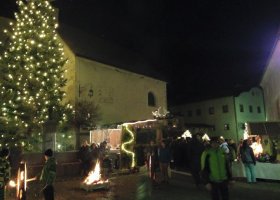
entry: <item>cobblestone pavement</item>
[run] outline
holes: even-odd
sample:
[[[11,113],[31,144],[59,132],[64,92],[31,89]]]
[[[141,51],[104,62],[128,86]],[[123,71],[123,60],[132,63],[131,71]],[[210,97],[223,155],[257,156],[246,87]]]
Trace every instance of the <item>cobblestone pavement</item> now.
[[[192,200],[210,200],[209,195],[204,187],[198,188],[193,185],[191,176],[178,172],[172,173],[172,177],[169,184],[161,184],[154,187],[149,182],[145,172],[141,171],[139,173],[127,175],[121,175],[110,178],[111,184],[109,190],[99,190],[92,192],[87,192],[80,188],[81,178],[74,178],[58,179],[55,184],[55,199],[58,200],[101,200],[181,200],[185,199]],[[280,199],[280,182],[259,182],[256,184],[248,184],[243,181],[237,181],[230,189],[230,200],[275,200]],[[40,184],[33,182],[29,184],[27,200],[39,200],[43,199],[42,195],[37,195],[40,190]],[[15,200],[15,190],[10,190],[7,200]]]

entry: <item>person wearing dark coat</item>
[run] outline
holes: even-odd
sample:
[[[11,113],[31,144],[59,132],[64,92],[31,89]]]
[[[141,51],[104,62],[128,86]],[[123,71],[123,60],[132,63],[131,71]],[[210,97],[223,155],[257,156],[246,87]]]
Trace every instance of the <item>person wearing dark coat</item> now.
[[[53,152],[51,149],[47,149],[44,154],[45,158],[46,161],[41,174],[40,180],[43,184],[43,192],[45,200],[54,200],[54,189],[53,184],[55,180],[56,176],[56,161],[54,157],[53,156]]]
[[[78,158],[79,156],[78,160],[79,159],[81,163],[81,175],[83,176],[87,176],[90,170],[91,165],[91,161],[92,155],[91,157],[90,147],[87,142],[86,140],[85,140],[79,151]]]
[[[168,148],[165,141],[161,141],[161,145],[158,152],[158,157],[160,166],[160,170],[162,175],[163,183],[169,183],[168,170],[169,165],[171,160],[171,153],[169,147]]]
[[[201,136],[199,134],[195,134],[191,142],[190,143],[190,169],[192,176],[194,180],[195,185],[198,186],[201,184],[200,174],[201,166],[201,156],[205,148],[204,144],[203,144]]]
[[[249,183],[256,183],[255,169],[256,161],[253,151],[253,149],[249,146],[248,141],[249,140],[244,140],[241,148],[240,149],[241,160],[242,160],[245,170],[248,184]]]

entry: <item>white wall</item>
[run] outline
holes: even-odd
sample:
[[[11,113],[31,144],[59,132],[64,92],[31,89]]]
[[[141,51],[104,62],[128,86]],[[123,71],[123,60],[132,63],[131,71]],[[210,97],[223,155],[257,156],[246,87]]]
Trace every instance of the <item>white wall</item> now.
[[[280,119],[280,41],[278,40],[275,47],[267,66],[260,85],[263,88],[264,92],[265,105],[266,109],[267,121],[279,121]]]

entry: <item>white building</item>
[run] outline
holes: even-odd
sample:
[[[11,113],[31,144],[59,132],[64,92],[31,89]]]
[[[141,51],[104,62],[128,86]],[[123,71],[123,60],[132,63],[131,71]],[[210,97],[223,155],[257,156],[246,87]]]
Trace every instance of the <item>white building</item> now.
[[[172,112],[181,114],[184,119],[185,127],[191,129],[197,127],[208,127],[209,136],[222,136],[229,139],[230,138],[238,141],[243,138],[243,135],[246,122],[257,122],[265,120],[265,110],[263,98],[263,94],[262,89],[256,87],[248,91],[244,91],[237,96],[230,96],[186,104],[178,106],[171,108]]]
[[[279,38],[278,38],[275,44],[274,50],[273,50],[269,60],[268,61],[265,71],[260,84],[263,89],[264,93],[265,104],[267,116],[267,121],[279,121],[280,119],[280,66],[280,43]]]

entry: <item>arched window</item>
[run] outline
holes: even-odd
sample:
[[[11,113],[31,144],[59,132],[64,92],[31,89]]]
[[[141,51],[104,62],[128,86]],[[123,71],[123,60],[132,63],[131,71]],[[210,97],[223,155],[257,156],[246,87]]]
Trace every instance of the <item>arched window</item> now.
[[[156,106],[155,96],[154,95],[152,92],[149,92],[148,95],[148,106]]]

